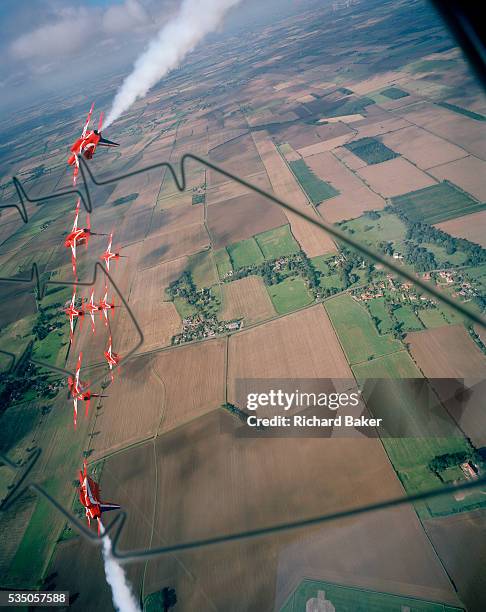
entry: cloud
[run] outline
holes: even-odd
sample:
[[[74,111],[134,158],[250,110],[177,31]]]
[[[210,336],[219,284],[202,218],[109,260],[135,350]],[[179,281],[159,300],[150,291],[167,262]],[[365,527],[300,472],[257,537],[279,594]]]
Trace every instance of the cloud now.
[[[84,9],[76,10],[66,8],[55,22],[40,26],[32,31],[22,35],[10,44],[10,54],[16,59],[27,60],[35,58],[69,55],[79,50],[89,39],[91,29],[89,12]]]
[[[101,41],[114,35],[129,32],[145,26],[150,23],[149,15],[139,0],[125,0],[122,4],[112,5],[105,9],[68,7],[59,9],[49,17],[49,23],[37,27],[13,40],[9,47],[10,54],[14,59],[26,61],[34,61],[38,59],[53,58],[61,59],[74,56],[84,48],[91,50]]]
[[[126,0],[122,5],[115,5],[108,8],[103,16],[102,23],[102,27],[105,32],[114,34],[126,31],[138,26],[146,24],[149,20],[149,16],[143,6],[136,0]]]

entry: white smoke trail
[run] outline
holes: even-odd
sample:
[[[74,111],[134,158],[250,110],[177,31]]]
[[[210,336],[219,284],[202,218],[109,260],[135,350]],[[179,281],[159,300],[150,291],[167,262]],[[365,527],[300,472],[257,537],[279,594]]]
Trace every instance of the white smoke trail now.
[[[106,579],[112,590],[113,603],[115,608],[118,612],[140,612],[140,608],[128,582],[122,567],[112,555],[112,545],[108,534],[102,538],[103,550],[103,556]],[[104,528],[100,521],[100,533],[104,535]]]
[[[178,13],[162,28],[142,55],[136,60],[133,71],[124,81],[116,95],[105,123],[105,129],[137,100],[145,95],[147,91],[172,69],[178,66],[187,53],[191,52],[204,36],[218,27],[228,9],[240,2],[240,0],[183,0]]]

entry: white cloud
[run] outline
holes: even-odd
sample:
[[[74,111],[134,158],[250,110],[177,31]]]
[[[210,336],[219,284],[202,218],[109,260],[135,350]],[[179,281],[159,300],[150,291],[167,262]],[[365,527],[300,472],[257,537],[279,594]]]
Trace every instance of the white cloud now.
[[[135,27],[145,24],[150,20],[143,6],[136,0],[126,0],[122,5],[114,5],[108,8],[103,15],[102,24],[103,30],[107,33],[117,33],[131,30]]]
[[[53,58],[61,61],[66,57],[72,57],[84,48],[91,50],[100,42],[114,35],[131,32],[150,24],[150,19],[140,0],[124,0],[123,4],[114,4],[103,10],[96,8],[81,8],[69,7],[59,10],[50,18],[50,22],[39,26],[15,39],[9,46],[9,52],[14,59],[28,61],[42,60],[46,58]]]
[[[22,35],[10,44],[10,51],[15,59],[29,60],[34,58],[70,55],[78,50],[89,41],[91,29],[90,24],[91,20],[89,14],[86,10],[64,10],[56,22],[43,25],[30,32]]]

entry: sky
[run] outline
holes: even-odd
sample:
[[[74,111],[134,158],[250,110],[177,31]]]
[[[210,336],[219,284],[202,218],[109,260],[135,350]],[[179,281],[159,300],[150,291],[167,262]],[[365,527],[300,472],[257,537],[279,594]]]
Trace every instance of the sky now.
[[[0,53],[2,60],[0,67],[0,109],[5,110],[15,105],[19,108],[31,106],[36,101],[56,93],[68,92],[78,87],[82,90],[89,78],[97,78],[117,72],[128,72],[137,56],[143,51],[149,41],[177,9],[181,0],[32,0],[25,1],[10,0],[0,0]],[[279,13],[294,9],[306,0],[241,0],[240,5],[229,12],[224,30],[250,26],[256,19],[264,20],[275,14],[277,7]]]

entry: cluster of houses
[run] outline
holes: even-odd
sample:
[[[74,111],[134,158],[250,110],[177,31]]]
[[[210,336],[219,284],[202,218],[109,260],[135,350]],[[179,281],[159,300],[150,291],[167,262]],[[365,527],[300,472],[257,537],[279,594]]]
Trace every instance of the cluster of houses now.
[[[205,338],[210,338],[226,332],[233,332],[242,328],[243,324],[243,320],[220,321],[214,316],[207,318],[197,315],[193,317],[182,319],[183,328],[181,333],[172,337],[172,344],[180,344]]]
[[[394,303],[420,303],[420,307],[424,307],[435,304],[435,301],[424,295],[419,296],[412,282],[401,282],[391,274],[387,274],[385,278],[369,285],[364,289],[362,288],[352,291],[352,297],[359,302],[366,302],[378,298],[389,296]]]
[[[438,285],[441,286],[451,286],[455,285],[452,297],[455,298],[462,297],[464,301],[468,301],[478,294],[472,283],[464,278],[460,270],[449,269],[451,270],[441,270],[434,273],[427,272],[422,275],[423,280],[430,281],[434,274]]]
[[[287,264],[288,262],[288,258],[286,257],[281,257],[274,261],[274,263],[273,270],[277,272],[284,268]]]

